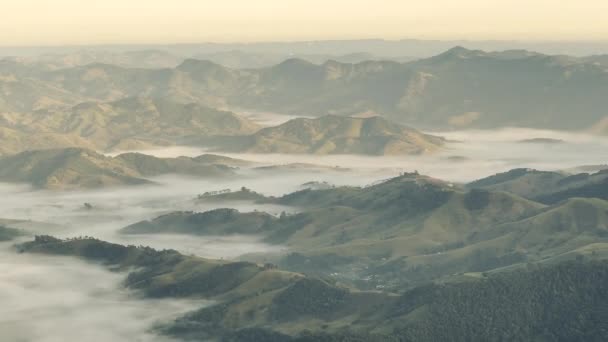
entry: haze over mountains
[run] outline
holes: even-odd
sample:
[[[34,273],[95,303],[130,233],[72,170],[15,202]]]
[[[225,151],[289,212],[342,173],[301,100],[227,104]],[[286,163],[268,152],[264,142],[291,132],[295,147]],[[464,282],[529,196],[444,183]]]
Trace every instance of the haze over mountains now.
[[[220,342],[475,341],[608,341],[608,174],[605,157],[608,140],[608,65],[598,46],[537,44],[543,50],[502,48],[506,42],[476,42],[491,53],[440,41],[368,41],[160,46],[134,50],[129,47],[54,48],[25,52],[0,60],[0,216],[0,302],[0,341],[209,341]]]
[[[368,61],[352,64],[329,61],[319,65],[298,59],[290,59],[274,66],[258,69],[230,69],[208,61],[188,59],[175,68],[155,69],[127,68],[99,63],[51,71],[42,70],[14,61],[4,61],[1,74],[0,108],[6,113],[29,113],[41,111],[66,111],[83,102],[112,102],[131,97],[149,97],[184,103],[196,102],[212,108],[243,108],[300,115],[319,116],[328,114],[349,115],[381,115],[394,121],[418,127],[449,128],[491,128],[511,126],[571,130],[595,129],[597,133],[604,133],[606,125],[605,99],[603,95],[608,88],[608,72],[603,64],[582,58],[544,55],[521,50],[490,53],[457,47],[437,56],[403,64],[389,61]]]
[[[593,317],[604,317],[604,289],[601,285],[606,274],[608,202],[600,199],[571,198],[562,203],[548,206],[507,193],[481,190],[466,191],[439,180],[409,173],[366,188],[342,187],[323,190],[307,190],[265,200],[303,208],[303,212],[275,217],[261,213],[240,213],[234,210],[220,209],[206,213],[174,213],[127,227],[122,233],[152,234],[165,233],[216,235],[260,232],[272,243],[286,243],[290,248],[289,253],[269,253],[242,257],[260,263],[211,260],[181,254],[173,250],[158,251],[143,247],[126,247],[89,238],[63,240],[42,236],[17,247],[21,252],[74,256],[102,263],[117,270],[130,270],[124,285],[152,298],[208,298],[222,303],[195,311],[161,327],[159,333],[185,339],[310,341],[352,338],[368,341],[402,340],[405,336],[415,340],[432,341],[456,334],[461,339],[481,340],[498,334],[516,339],[539,335],[541,340],[568,338],[599,340],[606,335],[601,325],[591,324]],[[481,321],[494,331],[466,328]],[[576,311],[582,318],[561,320]],[[561,307],[558,313],[547,308]],[[516,330],[509,328],[514,324],[521,328]],[[325,324],[314,324],[321,318]]]
[[[290,42],[218,43],[184,44],[163,45],[159,44],[113,45],[106,45],[86,47],[74,46],[42,46],[0,47],[0,55],[7,56],[20,56],[33,57],[43,55],[50,55],[73,54],[88,50],[95,52],[121,54],[134,54],[140,51],[160,51],[180,56],[190,57],[202,54],[206,55],[225,52],[239,51],[248,55],[269,54],[280,54],[286,57],[290,55],[345,55],[364,52],[378,56],[395,57],[410,56],[418,58],[424,58],[436,55],[455,46],[463,46],[470,49],[478,49],[490,51],[521,49],[536,51],[547,54],[558,55],[589,56],[608,52],[608,43],[599,41],[523,41],[511,40],[507,41],[451,40],[428,40],[412,39],[394,40],[372,39],[355,39],[353,40],[333,40]]]
[[[11,138],[0,150],[4,153],[18,152],[24,150],[26,146],[30,149],[49,147],[65,147],[69,146],[94,148],[102,150],[114,149],[121,150],[142,149],[152,146],[161,146],[179,143],[186,144],[191,140],[196,141],[206,137],[216,136],[249,134],[258,130],[259,126],[231,112],[217,110],[194,103],[181,103],[162,98],[129,97],[112,102],[84,102],[71,107],[62,108],[32,109],[23,113],[8,112],[1,114],[3,135]]]

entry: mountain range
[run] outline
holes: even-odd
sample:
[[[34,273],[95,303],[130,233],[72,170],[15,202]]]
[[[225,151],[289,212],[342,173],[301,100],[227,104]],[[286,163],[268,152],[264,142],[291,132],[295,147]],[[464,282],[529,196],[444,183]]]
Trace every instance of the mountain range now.
[[[415,174],[407,174],[369,187],[336,187],[318,190],[307,189],[276,198],[260,195],[241,197],[238,193],[203,196],[204,201],[221,202],[222,198],[237,198],[258,203],[272,203],[295,207],[298,212],[277,217],[260,213],[241,213],[234,210],[220,209],[204,213],[179,212],[137,223],[123,229],[124,234],[155,234],[160,233],[206,235],[254,234],[262,236],[267,243],[287,246],[290,252],[249,256],[249,260],[271,260],[284,269],[332,278],[362,289],[387,288],[406,288],[420,285],[456,274],[484,272],[510,267],[519,268],[530,262],[549,262],[553,260],[572,259],[581,254],[605,253],[608,243],[608,201],[594,196],[586,198],[572,197],[555,204],[539,203],[502,190],[466,189],[447,182]]]
[[[99,150],[136,150],[159,146],[183,144],[215,136],[238,136],[256,132],[260,127],[254,123],[231,112],[218,110],[193,103],[181,103],[162,98],[131,97],[105,103],[95,102],[85,102],[64,108],[42,109],[24,113],[8,112],[0,113],[0,133],[5,139],[5,143],[0,149],[0,153],[8,154],[30,149],[73,147],[93,148]]]
[[[386,61],[365,61],[354,64],[328,61],[320,66],[300,59],[290,59],[274,66],[255,69],[231,69],[209,61],[189,59],[174,68],[154,69],[128,68],[98,63],[51,71],[37,69],[12,61],[4,61],[0,69],[0,109],[4,112],[25,112],[58,108],[65,109],[87,101],[108,102],[139,96],[165,98],[184,103],[199,102],[214,108],[234,107],[299,115],[320,116],[328,114],[351,115],[381,115],[395,121],[416,127],[489,128],[512,126],[576,130],[594,128],[602,133],[606,115],[604,94],[608,88],[608,71],[602,63],[583,58],[545,55],[527,51],[484,52],[457,47],[437,56],[405,63]]]

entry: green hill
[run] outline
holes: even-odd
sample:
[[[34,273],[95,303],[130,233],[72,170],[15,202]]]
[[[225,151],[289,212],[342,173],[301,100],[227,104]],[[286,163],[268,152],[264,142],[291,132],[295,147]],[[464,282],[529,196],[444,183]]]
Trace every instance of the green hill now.
[[[227,189],[219,191],[206,192],[202,194],[199,194],[196,200],[200,202],[213,202],[218,203],[236,201],[264,202],[272,200],[261,194],[251,190],[243,186],[241,189],[234,191]]]
[[[382,155],[421,154],[436,151],[444,144],[444,139],[422,133],[413,129],[392,123],[380,117],[364,118],[356,118],[333,116],[326,116],[316,119],[294,119],[275,127],[265,128],[240,142],[229,144],[223,148],[231,151],[261,153],[302,153],[325,154],[359,154]]]
[[[195,103],[183,103],[166,98],[130,97],[111,102],[83,102],[71,107],[60,106],[59,108],[44,109],[16,114],[5,113],[1,124],[8,134],[13,135],[9,146],[2,148],[8,152],[20,151],[38,146],[55,147],[91,147],[104,150],[130,150],[177,144],[197,144],[216,136],[236,136],[250,134],[260,129],[257,125],[231,112],[217,110]]]
[[[239,233],[249,233],[263,236],[266,242],[285,245],[290,249],[287,254],[259,256],[259,260],[270,258],[287,269],[324,276],[335,274],[342,281],[364,288],[379,286],[410,286],[426,282],[459,272],[483,271],[519,263],[537,256],[531,252],[524,252],[510,241],[511,233],[498,228],[542,213],[546,210],[544,205],[508,193],[479,190],[465,191],[442,181],[415,174],[407,174],[364,188],[340,187],[318,190],[307,189],[277,198],[268,198],[258,194],[248,199],[259,203],[273,203],[298,207],[301,212],[268,219],[261,225],[255,220],[247,224],[248,215],[221,210],[217,213],[232,213],[222,217],[213,211],[206,213],[177,213],[161,217],[150,222],[139,223],[127,230],[140,229],[145,232],[174,232],[209,235]],[[235,193],[204,196],[201,199],[212,201],[218,196],[236,199]],[[591,241],[583,239],[570,243],[571,249],[578,248]],[[539,248],[548,241],[531,241]],[[371,274],[375,275],[374,281],[361,281]],[[234,226],[237,222],[244,225],[239,230]],[[563,237],[574,239],[574,232]],[[202,220],[208,216],[219,220]]]
[[[140,175],[144,177],[151,177],[166,174],[176,174],[212,177],[228,176],[233,174],[233,167],[223,163],[232,165],[241,162],[235,159],[228,159],[201,157],[202,156],[191,158],[187,157],[165,158],[159,158],[139,153],[124,153],[113,158],[116,160],[124,163],[130,168],[134,170]]]
[[[493,190],[497,190],[509,192],[544,203],[553,204],[574,197],[583,197],[608,199],[608,172],[603,170],[593,173],[584,173],[570,174],[562,172],[555,172],[539,171],[531,169],[515,169],[507,172],[501,173],[470,183],[466,186],[473,189],[478,188]]]
[[[600,199],[573,198],[550,207],[507,192],[478,189],[466,190],[445,182],[416,174],[405,174],[365,188],[339,187],[316,190],[307,189],[277,198],[270,198],[257,194],[252,196],[246,191],[240,195],[233,193],[203,196],[207,201],[219,196],[246,199],[260,203],[272,203],[297,207],[301,211],[276,218],[268,216],[262,224],[257,218],[261,214],[251,215],[223,209],[206,213],[177,213],[164,216],[150,222],[142,222],[126,229],[140,229],[145,233],[170,232],[204,235],[243,233],[254,234],[264,237],[266,242],[288,246],[289,252],[251,256],[259,260],[271,260],[288,270],[332,278],[363,289],[380,288],[408,288],[456,274],[471,272],[485,272],[506,267],[520,267],[526,263],[575,258],[582,253],[581,248],[608,242],[607,224],[608,202]],[[480,183],[488,186],[515,179],[513,175],[502,175]],[[544,173],[533,172],[532,177],[543,177]]]
[[[510,192],[528,198],[533,198],[540,194],[547,191],[547,189],[555,188],[559,182],[568,176],[567,174],[558,172],[539,171],[532,169],[525,169],[515,169],[487,177],[467,184],[467,187],[474,189],[477,188]]]
[[[101,263],[118,270],[130,270],[124,285],[151,297],[200,297],[215,300],[216,304],[190,313],[164,325],[157,331],[181,339],[235,341],[244,342],[265,340],[286,342],[303,341],[425,341],[451,340],[462,341],[511,340],[564,341],[579,340],[600,341],[608,338],[607,319],[608,294],[604,284],[608,279],[608,264],[604,261],[577,260],[549,265],[531,264],[526,268],[493,273],[420,286],[399,294],[373,291],[356,291],[322,280],[245,262],[217,261],[182,255],[172,250],[158,251],[146,247],[122,246],[88,238],[67,241],[39,235],[34,241],[17,246],[20,252],[75,256]]]
[[[216,209],[204,213],[182,212],[175,212],[158,217],[150,221],[144,221],[133,224],[122,229],[121,232],[128,234],[175,233],[201,235],[256,234],[264,233],[264,229],[278,219],[271,215],[261,212],[241,213],[234,209]]]
[[[0,181],[20,183],[28,183],[38,188],[56,189],[93,188],[122,185],[133,185],[152,184],[146,177],[171,173],[195,175],[205,177],[223,177],[233,174],[232,168],[223,165],[207,164],[201,164],[190,158],[159,158],[133,153],[110,157],[105,156],[90,150],[79,148],[66,148],[64,149],[55,149],[28,151],[13,155],[0,158]]]
[[[561,186],[550,190],[537,197],[537,200],[548,203],[556,203],[572,197],[582,197],[608,199],[608,171],[603,170],[593,174],[582,174],[574,175],[563,180]]]

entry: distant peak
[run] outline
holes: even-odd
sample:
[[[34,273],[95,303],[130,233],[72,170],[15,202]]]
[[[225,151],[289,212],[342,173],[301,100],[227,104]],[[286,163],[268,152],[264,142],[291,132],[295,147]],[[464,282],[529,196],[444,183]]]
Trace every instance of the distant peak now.
[[[286,67],[311,66],[316,66],[316,65],[306,60],[299,58],[289,58],[282,62],[277,65],[277,67]]]
[[[203,60],[191,58],[188,58],[183,61],[177,68],[177,69],[182,70],[205,69],[212,68],[223,68],[223,67],[215,63],[208,60]]]
[[[478,56],[484,55],[485,53],[479,50],[471,50],[461,46],[456,46],[443,53],[432,58],[438,60],[461,59],[466,59]]]
[[[456,46],[446,51],[446,53],[453,54],[463,53],[467,53],[471,51],[473,51],[461,46]]]

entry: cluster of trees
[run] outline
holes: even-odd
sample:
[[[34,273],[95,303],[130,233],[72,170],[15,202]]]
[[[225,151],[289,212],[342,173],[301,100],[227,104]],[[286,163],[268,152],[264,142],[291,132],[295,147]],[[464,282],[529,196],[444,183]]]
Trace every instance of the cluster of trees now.
[[[222,189],[224,190],[212,191],[204,192],[203,194],[199,194],[198,197],[199,199],[202,198],[206,197],[219,195],[222,194],[230,193],[233,191],[230,189]]]
[[[276,320],[280,321],[297,319],[307,315],[319,318],[326,317],[336,312],[341,305],[347,301],[350,294],[348,290],[327,283],[322,280],[314,278],[303,278],[290,286],[274,298],[271,308],[271,316]]]
[[[483,280],[443,285],[430,285],[404,294],[395,309],[398,315],[406,315],[420,307],[425,306],[425,314],[418,317],[412,325],[398,332],[398,336],[404,336],[416,341],[439,341],[443,340],[462,341],[608,341],[608,263],[602,262],[579,260],[551,266],[532,266],[525,270],[493,274]]]
[[[254,341],[261,336],[269,336],[269,341],[286,342],[306,342],[423,341],[608,341],[608,263],[581,259],[550,266],[532,265],[526,269],[510,272],[491,274],[485,278],[468,282],[429,285],[416,288],[402,295],[395,305],[384,314],[385,323],[396,319],[399,324],[386,335],[369,334],[356,329],[346,332],[323,332],[323,328],[303,332],[295,336],[284,336],[267,330],[251,329],[240,331],[232,341]],[[338,288],[309,280],[305,287],[292,285],[297,292],[287,291],[275,300],[275,311],[278,300],[282,310],[275,313],[281,317],[293,318],[311,314],[324,318],[324,308],[330,312],[345,299]]]

